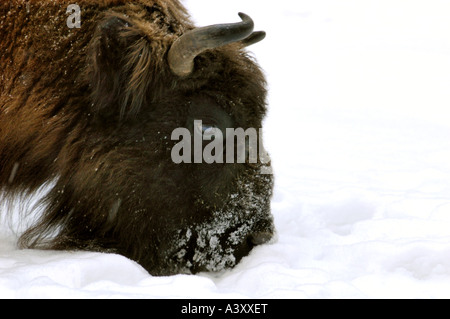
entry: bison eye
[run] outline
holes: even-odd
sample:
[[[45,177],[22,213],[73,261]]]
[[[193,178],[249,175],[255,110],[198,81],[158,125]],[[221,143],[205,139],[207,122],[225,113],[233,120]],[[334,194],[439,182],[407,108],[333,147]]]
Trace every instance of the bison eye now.
[[[195,128],[196,132],[200,134],[206,139],[211,139],[214,137],[218,136],[218,130],[220,130],[216,125],[212,124],[203,123],[199,121],[197,122],[196,123]]]

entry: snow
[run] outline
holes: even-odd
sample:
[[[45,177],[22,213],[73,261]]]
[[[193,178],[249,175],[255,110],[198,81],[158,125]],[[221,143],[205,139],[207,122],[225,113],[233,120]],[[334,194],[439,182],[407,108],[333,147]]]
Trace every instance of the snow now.
[[[275,7],[273,1],[259,0],[198,1],[185,0],[186,5],[199,25],[238,21],[237,11],[248,13],[255,21],[256,29],[268,31],[267,39],[251,48],[267,75],[270,89],[269,112],[264,128],[265,146],[272,156],[276,182],[272,208],[278,233],[277,241],[257,248],[234,269],[219,273],[204,273],[192,276],[151,277],[137,264],[119,255],[84,252],[17,250],[10,223],[3,221],[0,227],[0,298],[409,298],[450,298],[450,274],[450,85],[450,2],[435,0],[280,0]]]

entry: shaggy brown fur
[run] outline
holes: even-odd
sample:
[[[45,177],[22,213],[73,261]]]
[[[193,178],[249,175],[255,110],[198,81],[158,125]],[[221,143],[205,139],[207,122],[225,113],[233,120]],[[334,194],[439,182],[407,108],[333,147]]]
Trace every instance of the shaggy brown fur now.
[[[21,245],[25,247],[53,249],[79,249],[116,252],[138,261],[151,273],[158,275],[221,269],[235,265],[253,246],[249,239],[256,234],[273,232],[270,204],[272,181],[271,175],[259,175],[259,165],[235,164],[173,164],[170,155],[174,142],[170,140],[171,131],[203,117],[206,109],[214,115],[224,111],[235,127],[258,128],[265,114],[265,80],[256,63],[249,58],[239,42],[205,52],[196,58],[194,72],[186,78],[179,78],[171,72],[167,62],[167,52],[176,38],[194,27],[181,3],[174,0],[77,0],[82,12],[81,28],[68,28],[66,8],[73,0],[12,0],[0,2],[0,190],[9,197],[32,192],[48,181],[53,181],[54,185],[41,204],[46,209],[41,219],[21,237]]]

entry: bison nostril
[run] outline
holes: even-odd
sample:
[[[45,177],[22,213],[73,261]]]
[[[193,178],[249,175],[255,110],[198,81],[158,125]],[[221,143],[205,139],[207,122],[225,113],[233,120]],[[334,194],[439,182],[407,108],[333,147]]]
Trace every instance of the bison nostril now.
[[[250,237],[250,241],[255,245],[260,245],[264,244],[268,242],[272,239],[272,233],[268,232],[257,232],[259,233],[252,234]]]

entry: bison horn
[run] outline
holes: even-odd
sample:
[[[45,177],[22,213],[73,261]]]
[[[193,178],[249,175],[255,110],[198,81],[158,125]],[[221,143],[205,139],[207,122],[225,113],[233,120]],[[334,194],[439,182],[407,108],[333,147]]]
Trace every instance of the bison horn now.
[[[168,63],[173,73],[179,76],[186,76],[192,73],[194,66],[194,58],[204,51],[235,42],[241,41],[244,46],[250,45],[260,41],[265,37],[265,32],[256,32],[252,34],[254,23],[252,19],[247,15],[243,13],[238,13],[243,21],[236,23],[213,25],[194,29],[185,33],[174,42],[168,53]]]

